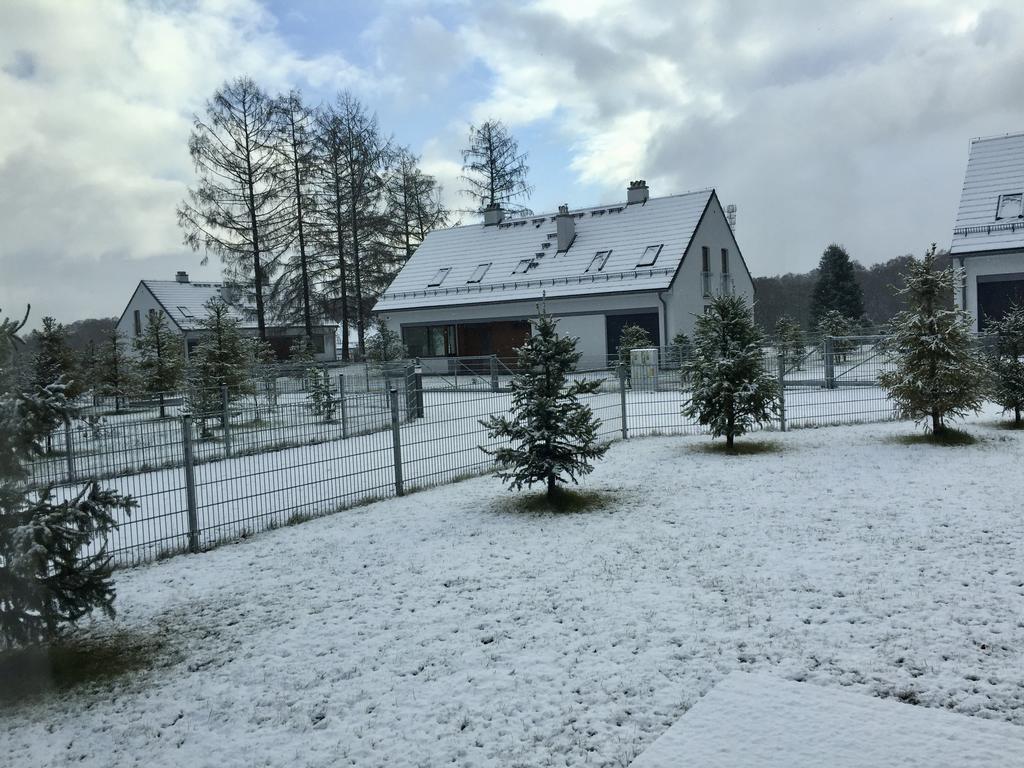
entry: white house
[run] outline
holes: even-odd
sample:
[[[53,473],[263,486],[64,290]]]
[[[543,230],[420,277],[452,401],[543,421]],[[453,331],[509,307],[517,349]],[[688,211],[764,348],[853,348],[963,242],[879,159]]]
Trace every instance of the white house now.
[[[951,254],[964,273],[964,280],[955,298],[958,306],[973,315],[975,330],[984,331],[989,320],[1001,317],[1013,302],[1024,304],[1024,132],[972,140],[960,203],[952,239]]]
[[[717,294],[734,293],[753,301],[753,283],[726,215],[713,189],[657,198],[650,197],[645,181],[631,183],[626,202],[571,211],[563,205],[558,213],[507,219],[495,205],[485,211],[484,222],[430,232],[377,303],[374,310],[392,330],[399,331],[411,355],[422,358],[488,355],[510,356],[529,331],[528,319],[536,315],[538,302],[544,301],[549,312],[560,319],[560,331],[580,338],[579,349],[588,359],[614,354],[623,325],[631,322],[647,329],[656,345],[667,345],[677,332],[693,332],[694,319]]]
[[[118,321],[117,330],[129,342],[143,333],[149,313],[160,312],[166,316],[170,328],[178,332],[182,337],[186,355],[190,354],[202,337],[201,321],[206,315],[206,305],[209,300],[217,298],[225,300],[229,307],[229,312],[238,320],[245,335],[257,336],[258,326],[251,313],[240,306],[241,298],[230,294],[231,290],[222,283],[204,282],[192,282],[186,272],[178,271],[174,280],[141,280]],[[313,346],[315,358],[321,361],[336,359],[335,339],[337,324],[318,320],[314,327]],[[267,326],[267,339],[279,359],[286,358],[295,339],[306,334],[303,326]]]

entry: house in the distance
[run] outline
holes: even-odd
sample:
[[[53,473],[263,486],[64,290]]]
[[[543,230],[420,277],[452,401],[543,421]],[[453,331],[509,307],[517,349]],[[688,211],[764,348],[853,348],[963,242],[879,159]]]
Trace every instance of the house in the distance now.
[[[212,299],[222,299],[227,303],[230,313],[238,320],[245,335],[254,336],[258,335],[258,326],[251,309],[245,306],[244,300],[223,283],[203,282],[192,282],[186,272],[178,271],[174,280],[141,280],[118,321],[117,328],[122,337],[130,343],[143,333],[150,312],[162,312],[166,317],[170,328],[181,334],[186,355],[190,355],[203,336],[203,332],[200,322],[207,314],[206,303]],[[316,360],[323,361],[336,360],[335,337],[338,324],[319,319],[314,327],[313,348]],[[304,326],[273,326],[267,325],[267,338],[278,359],[285,359],[296,339],[305,335]]]
[[[667,345],[678,332],[692,333],[695,318],[715,295],[735,293],[753,301],[753,284],[729,222],[713,189],[658,198],[650,197],[645,181],[630,184],[625,202],[576,210],[562,206],[558,213],[507,219],[496,205],[487,209],[482,223],[434,231],[428,235],[374,307],[377,314],[402,337],[411,355],[422,359],[491,355],[509,357],[529,332],[529,320],[542,300],[550,313],[560,318],[560,332],[580,338],[578,349],[590,360],[615,353],[623,325],[635,324],[646,328],[655,345]]]
[[[973,315],[975,330],[984,331],[990,320],[1000,318],[1014,302],[1024,305],[1024,132],[972,140],[960,203],[952,239],[951,254],[955,264],[962,268],[964,280],[955,297],[957,306]]]

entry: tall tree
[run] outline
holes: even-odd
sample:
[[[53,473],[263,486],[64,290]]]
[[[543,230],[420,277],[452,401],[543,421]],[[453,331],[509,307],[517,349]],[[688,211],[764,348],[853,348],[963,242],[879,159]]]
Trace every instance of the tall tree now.
[[[469,145],[462,151],[463,161],[463,175],[461,179],[466,185],[462,192],[473,201],[474,209],[480,213],[491,204],[499,204],[505,209],[527,215],[532,211],[515,201],[529,199],[533,189],[527,182],[529,167],[526,162],[528,154],[520,151],[517,142],[501,121],[489,120],[478,126],[470,126]]]
[[[774,377],[769,375],[764,365],[762,350],[764,338],[753,321],[751,308],[741,296],[720,296],[712,301],[706,313],[697,317],[694,338],[694,355],[685,368],[693,387],[691,399],[683,408],[684,415],[697,419],[699,424],[708,426],[713,437],[725,436],[727,449],[733,449],[735,437],[743,435],[755,425],[769,420],[778,410],[778,387]]]
[[[166,394],[177,390],[183,382],[184,363],[181,337],[168,327],[164,313],[158,311],[150,313],[142,335],[135,340],[135,346],[138,356],[138,369],[142,387],[148,393],[157,395],[159,400],[160,418],[164,418],[166,414],[165,399]]]
[[[51,317],[43,317],[43,326],[40,330],[33,332],[33,346],[37,349],[33,362],[32,386],[36,391],[59,381],[63,384],[62,394],[69,400],[75,400],[83,391],[83,379],[73,352],[68,344],[66,327]]]
[[[33,490],[28,482],[31,462],[41,454],[44,437],[73,413],[58,379],[28,393],[10,386],[12,380],[7,373],[19,341],[16,334],[23,325],[0,317],[0,649],[54,639],[65,624],[74,622],[96,609],[112,617],[115,594],[111,577],[111,562],[104,539],[117,526],[116,511],[128,512],[136,503],[130,498],[89,483],[79,493],[64,499],[55,498],[48,490]]]
[[[826,248],[819,263],[817,280],[813,291],[811,305],[811,325],[817,325],[823,314],[831,310],[837,311],[852,321],[859,322],[864,314],[862,290],[857,280],[854,265],[845,249],[840,245],[833,243]]]
[[[307,250],[308,228],[315,202],[312,187],[312,178],[314,171],[314,131],[312,111],[303,104],[301,92],[294,90],[277,98],[274,122],[277,136],[277,149],[281,153],[280,174],[283,185],[282,190],[289,202],[289,210],[283,217],[288,221],[289,237],[289,249],[282,261],[282,272],[276,284],[275,302],[287,317],[290,307],[298,306],[307,339],[311,339],[313,334],[314,277],[311,262],[311,253]]]
[[[277,142],[276,103],[251,78],[242,77],[221,86],[207,103],[204,117],[195,116],[189,149],[197,176],[196,186],[189,189],[187,200],[181,203],[177,211],[178,221],[185,234],[184,242],[195,250],[204,249],[204,262],[211,251],[219,256],[232,280],[240,285],[250,286],[260,338],[266,339],[265,287],[274,271],[275,261],[288,235],[290,200],[284,193]]]
[[[480,448],[496,459],[499,476],[517,490],[538,483],[544,484],[549,499],[557,494],[558,485],[590,473],[593,468],[592,461],[604,455],[609,445],[599,442],[597,434],[601,423],[578,397],[597,391],[602,381],[580,379],[569,383],[568,378],[581,357],[574,338],[558,335],[557,321],[542,309],[534,324],[534,332],[518,350],[518,372],[512,382],[511,416],[493,416],[481,421],[492,439],[509,439],[510,445],[492,450]]]
[[[254,389],[251,374],[255,346],[242,336],[239,320],[233,316],[228,305],[221,299],[211,299],[205,304],[206,316],[198,322],[203,336],[191,356],[188,374],[190,404],[194,414],[206,417],[220,410],[221,388],[226,387],[230,398],[252,393]]]
[[[103,395],[114,397],[115,411],[119,412],[124,399],[130,392],[136,381],[134,359],[127,354],[127,343],[115,327],[97,348],[97,355],[93,369],[93,379],[96,391]]]
[[[991,333],[995,335],[995,346],[992,363],[992,399],[1008,411],[1014,414],[1014,425],[1018,428],[1023,425],[1022,416],[1024,409],[1024,306],[1013,305],[1003,317],[990,323]]]
[[[934,436],[940,436],[948,430],[948,419],[979,410],[982,403],[982,389],[987,373],[971,332],[971,317],[961,310],[945,308],[956,284],[955,269],[937,270],[935,264],[936,256],[934,244],[922,260],[915,260],[910,264],[902,292],[907,299],[908,309],[898,314],[892,322],[890,343],[894,351],[895,367],[879,375],[879,381],[902,413],[910,418],[928,423]]]
[[[401,148],[395,152],[384,190],[384,203],[386,212],[385,239],[391,255],[386,264],[382,264],[377,277],[377,287],[381,293],[393,279],[396,273],[414,252],[429,231],[447,224],[449,213],[441,201],[439,185],[433,177],[422,172],[418,166],[419,159],[406,148]]]

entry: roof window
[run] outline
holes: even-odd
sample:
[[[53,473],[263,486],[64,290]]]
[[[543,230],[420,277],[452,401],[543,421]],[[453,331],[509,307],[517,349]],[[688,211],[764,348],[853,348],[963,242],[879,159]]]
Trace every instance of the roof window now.
[[[521,260],[511,274],[523,274],[536,265],[536,262],[532,259],[525,259]]]
[[[187,307],[183,306],[178,306],[177,309],[183,316],[187,317],[192,318],[193,316],[191,312]]]
[[[999,196],[997,207],[996,220],[1018,218],[1024,217],[1024,196],[1019,192],[1014,194],[1003,194]]]
[[[648,246],[640,260],[636,266],[639,267],[645,267],[654,265],[658,257],[663,246],[663,244]]]
[[[484,263],[477,266],[468,280],[467,283],[480,283],[482,279],[489,269],[492,263]]]
[[[436,273],[432,279],[427,285],[429,287],[437,287],[441,285],[446,278],[450,271],[450,268],[440,268]]]
[[[605,250],[596,252],[585,272],[597,272],[602,271],[610,255],[611,250]]]

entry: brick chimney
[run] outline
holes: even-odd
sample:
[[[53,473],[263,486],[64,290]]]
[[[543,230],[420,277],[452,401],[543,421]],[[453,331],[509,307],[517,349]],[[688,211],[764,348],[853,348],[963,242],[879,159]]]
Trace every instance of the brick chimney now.
[[[490,203],[484,210],[484,222],[485,226],[492,226],[500,224],[504,218],[504,212],[499,203]]]
[[[646,203],[649,198],[649,189],[645,180],[635,180],[630,182],[627,192],[627,205],[640,204]]]
[[[190,282],[188,273],[185,271],[177,271],[175,278],[176,282],[181,283],[188,283]]]
[[[575,237],[575,216],[569,213],[568,205],[564,204],[559,206],[558,213],[556,217],[557,241],[557,251],[562,252],[567,251],[571,245]]]

